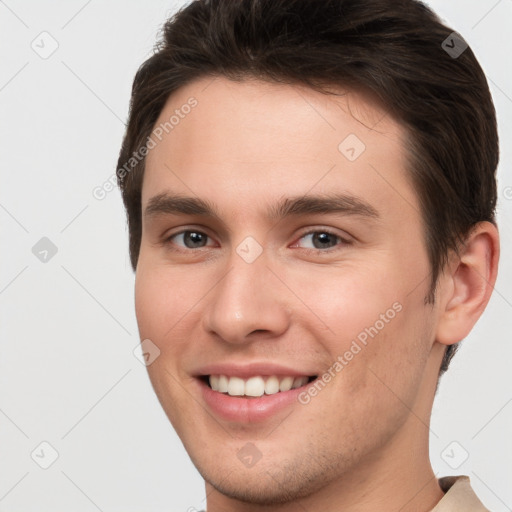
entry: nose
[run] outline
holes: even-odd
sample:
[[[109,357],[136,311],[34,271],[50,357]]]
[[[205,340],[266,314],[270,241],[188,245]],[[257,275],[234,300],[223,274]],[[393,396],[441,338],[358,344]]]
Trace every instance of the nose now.
[[[204,329],[210,334],[215,334],[225,342],[232,344],[246,344],[258,339],[270,339],[282,335],[289,328],[289,316],[290,308],[286,302],[286,295],[282,286],[273,273],[267,266],[267,258],[262,254],[255,262],[247,263],[235,252],[230,259],[227,272],[208,295],[208,301],[203,312],[202,320]]]

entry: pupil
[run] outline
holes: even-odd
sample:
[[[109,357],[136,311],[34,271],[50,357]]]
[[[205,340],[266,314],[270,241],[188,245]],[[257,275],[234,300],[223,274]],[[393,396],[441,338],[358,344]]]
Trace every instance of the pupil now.
[[[316,248],[320,248],[331,247],[335,245],[336,245],[336,237],[329,233],[324,232],[322,233],[315,233],[313,236],[313,242]],[[320,247],[317,247],[316,241],[320,244]]]
[[[203,234],[195,232],[186,232],[184,236],[184,241],[186,246],[190,248],[193,248],[200,247],[204,246],[204,238]]]

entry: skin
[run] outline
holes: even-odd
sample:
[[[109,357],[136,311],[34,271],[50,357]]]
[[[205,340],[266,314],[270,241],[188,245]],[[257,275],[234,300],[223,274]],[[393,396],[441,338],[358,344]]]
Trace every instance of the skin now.
[[[172,94],[156,124],[164,122],[193,95],[199,104],[148,153],[142,193],[143,213],[152,198],[165,192],[209,200],[216,208],[217,218],[194,214],[143,215],[143,232],[136,274],[136,311],[141,339],[151,339],[162,353],[148,368],[150,379],[165,411],[206,484],[208,511],[260,511],[272,504],[272,511],[323,510],[429,511],[443,496],[429,462],[428,445],[430,414],[444,348],[466,336],[487,304],[497,274],[498,234],[492,223],[477,224],[458,258],[453,254],[439,281],[434,305],[424,303],[430,287],[430,272],[417,196],[408,179],[403,128],[372,100],[354,91],[331,97],[305,87],[250,80],[236,82],[212,77],[198,80]],[[329,369],[362,330],[374,324],[396,302],[403,309],[306,405],[295,403],[264,422],[227,422],[213,415],[199,393],[194,371],[210,362],[275,362],[318,376]],[[284,197],[344,193],[361,199],[378,212],[378,218],[336,213],[267,218],[267,209]],[[350,134],[355,134],[367,147],[355,161],[349,161],[337,147]],[[235,250],[250,235],[264,248],[262,254],[250,265]],[[262,455],[252,468],[241,463],[236,452],[250,441]],[[188,248],[181,233],[185,230],[204,233],[205,247]],[[334,247],[314,248],[311,232],[334,232],[328,240]]]

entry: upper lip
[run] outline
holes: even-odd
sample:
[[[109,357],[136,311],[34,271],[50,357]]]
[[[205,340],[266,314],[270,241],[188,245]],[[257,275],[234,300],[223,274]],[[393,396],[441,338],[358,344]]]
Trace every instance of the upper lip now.
[[[305,370],[299,370],[278,364],[265,362],[254,362],[245,364],[235,363],[212,363],[198,368],[192,373],[199,378],[207,375],[223,375],[231,377],[249,378],[255,376],[289,376],[298,377],[307,376],[309,377],[318,375],[318,372]]]

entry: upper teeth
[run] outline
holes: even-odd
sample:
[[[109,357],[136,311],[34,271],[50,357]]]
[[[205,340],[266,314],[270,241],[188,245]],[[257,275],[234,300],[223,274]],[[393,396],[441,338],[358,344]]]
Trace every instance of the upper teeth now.
[[[211,388],[222,393],[227,393],[232,396],[248,396],[259,397],[265,394],[269,395],[277,393],[281,391],[286,391],[300,387],[306,384],[309,380],[308,376],[298,377],[289,376],[285,377],[269,376],[270,377],[255,376],[248,379],[244,379],[237,377],[229,377],[225,375],[210,375],[209,380]]]

